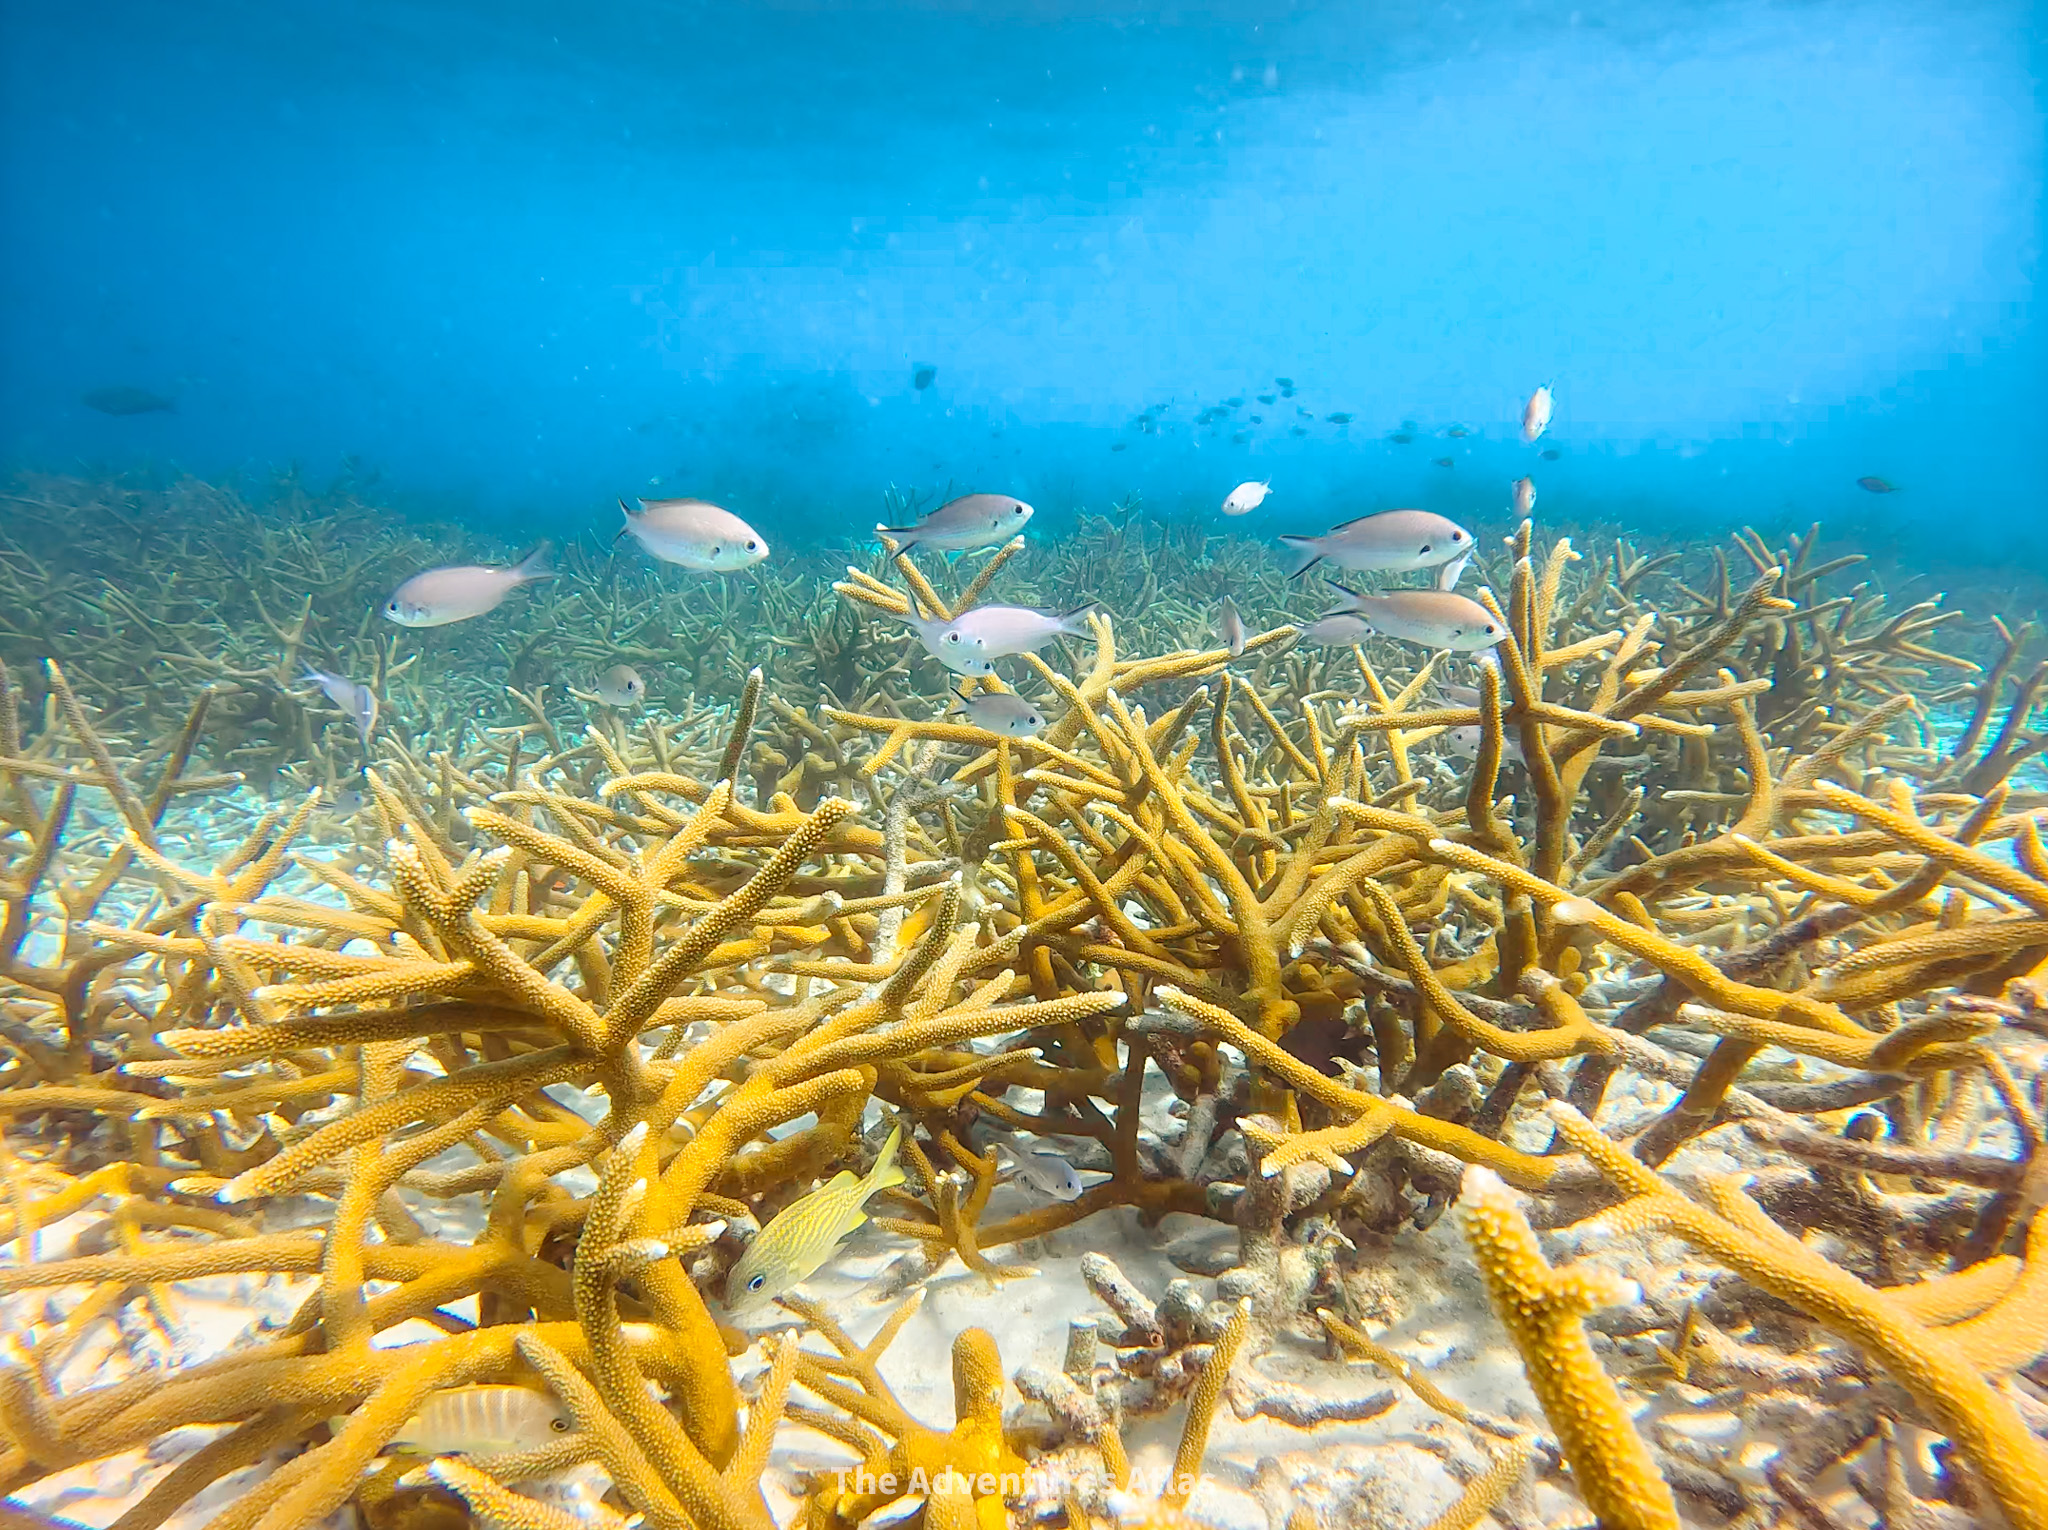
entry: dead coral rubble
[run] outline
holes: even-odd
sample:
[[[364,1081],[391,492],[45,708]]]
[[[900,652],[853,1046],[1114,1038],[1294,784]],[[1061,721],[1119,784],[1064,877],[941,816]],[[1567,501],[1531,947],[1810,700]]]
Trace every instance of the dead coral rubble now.
[[[1486,1443],[1484,1466],[1438,1524],[1475,1524],[1534,1469],[1569,1479],[1604,1524],[1831,1513],[1802,1486],[1906,1429],[1940,1437],[1940,1473],[1871,1489],[1927,1512],[1988,1504],[2015,1526],[2048,1526],[2048,1458],[2033,1428],[2045,1325],[2037,993],[2048,972],[2048,862],[2036,811],[2011,791],[2038,686],[1993,716],[2014,656],[1995,661],[1958,749],[1943,756],[1915,732],[1914,685],[1974,665],[1930,644],[1938,614],[1822,592],[1836,566],[1743,541],[1754,575],[1690,593],[1630,548],[1595,572],[1562,540],[1539,558],[1525,524],[1485,592],[1509,634],[1468,705],[1431,697],[1441,669],[1388,645],[1303,657],[1280,626],[1228,652],[1155,643],[1134,658],[1107,617],[1077,672],[1029,659],[1060,715],[1038,739],[1013,739],[835,689],[806,708],[751,676],[726,712],[573,732],[539,699],[491,735],[394,740],[366,775],[363,810],[323,845],[320,792],[260,818],[225,858],[165,837],[178,802],[229,783],[194,768],[208,703],[159,744],[122,742],[50,665],[42,727],[24,734],[17,686],[0,671],[0,1085],[9,1149],[0,1299],[65,1292],[59,1319],[0,1370],[0,1489],[14,1491],[201,1424],[220,1428],[122,1513],[121,1530],[157,1526],[232,1473],[271,1462],[211,1524],[281,1530],[430,1490],[499,1523],[556,1523],[487,1457],[421,1466],[386,1447],[433,1392],[485,1381],[545,1386],[575,1421],[545,1465],[601,1464],[621,1501],[657,1527],[768,1525],[765,1465],[778,1428],[802,1426],[839,1442],[872,1478],[930,1482],[925,1523],[999,1525],[1024,1512],[1182,1524],[1218,1407],[1309,1429],[1390,1406],[1380,1385],[1300,1395],[1258,1368],[1285,1346],[1375,1364]],[[1005,1411],[1005,1358],[979,1329],[955,1337],[951,1425],[912,1418],[878,1369],[917,1296],[863,1344],[814,1301],[784,1301],[816,1342],[777,1337],[749,1397],[712,1298],[746,1227],[871,1150],[881,1115],[904,1123],[910,1180],[875,1217],[935,1270],[954,1257],[991,1282],[1021,1274],[995,1254],[1119,1206],[1234,1228],[1235,1262],[1150,1297],[1099,1259],[1065,1359],[1008,1356],[1029,1409]],[[1474,1258],[1546,1416],[1547,1435],[1459,1405],[1343,1314],[1360,1246],[1433,1221],[1461,1190]],[[1597,1307],[1611,1301],[1670,1326],[1677,1375],[1759,1374],[1788,1395],[1825,1388],[1863,1427],[1797,1436],[1798,1480],[1638,1430]],[[1076,1197],[993,1220],[991,1128],[1092,1143],[1110,1173]],[[290,1312],[202,1359],[179,1342],[178,1285],[223,1276],[304,1281]],[[967,609],[1020,556],[1013,544],[949,598],[901,555],[841,581],[848,624]],[[1164,1495],[1133,1501],[1125,1421],[1183,1405],[1188,1416]],[[1676,1313],[1634,1250],[1673,1237],[1737,1278]],[[813,1480],[805,1523],[852,1526],[907,1492]],[[1088,1466],[1042,1504],[1017,1486],[1030,1451]],[[1179,1098],[1179,1141],[1144,1125],[1148,1083]],[[1707,1169],[1724,1147],[1760,1166],[1748,1189]],[[1530,1222],[1598,1257],[1559,1267]],[[1437,752],[1455,729],[1477,729],[1476,759]],[[39,1259],[39,1230],[85,1228]]]

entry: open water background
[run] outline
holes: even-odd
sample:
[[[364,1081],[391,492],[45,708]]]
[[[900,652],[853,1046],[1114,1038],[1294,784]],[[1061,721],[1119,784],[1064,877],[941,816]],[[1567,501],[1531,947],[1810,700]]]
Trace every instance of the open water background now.
[[[1732,524],[1810,520],[1923,565],[1995,574],[2048,552],[2048,373],[2039,300],[2048,7],[2025,0],[1454,4],[712,3],[371,0],[357,5],[4,0],[0,24],[0,467],[264,475],[283,465],[371,479],[393,505],[524,535],[611,527],[617,493],[718,497],[786,545],[871,525],[884,487],[1003,489],[1040,506],[1039,534],[1136,491],[1153,511],[1212,508],[1240,478],[1271,478],[1275,497],[1252,529],[1312,530],[1373,508],[1415,503],[1504,529],[1507,482],[1534,469],[1544,511],[1715,537]],[[1513,440],[1520,402],[1538,382],[1556,387],[1555,462]],[[116,384],[163,393],[176,411],[109,417],[80,396]],[[1245,401],[1212,428],[1191,421],[1229,397]],[[1854,486],[1866,474],[1901,486],[1879,498]]]

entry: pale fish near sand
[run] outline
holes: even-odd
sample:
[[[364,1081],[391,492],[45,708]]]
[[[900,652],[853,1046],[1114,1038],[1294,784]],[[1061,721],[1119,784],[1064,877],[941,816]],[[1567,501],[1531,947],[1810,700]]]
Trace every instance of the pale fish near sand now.
[[[876,532],[898,543],[899,552],[920,546],[940,552],[965,552],[999,544],[1021,531],[1034,513],[1034,507],[1011,496],[975,492],[951,500],[914,526],[895,528],[877,525]]]
[[[867,1220],[863,1205],[875,1192],[904,1182],[905,1175],[895,1161],[903,1128],[894,1127],[872,1169],[863,1177],[844,1169],[825,1185],[794,1202],[773,1218],[747,1247],[728,1275],[726,1309],[735,1321],[761,1309],[817,1271],[830,1259],[842,1240]]]
[[[1085,1187],[1073,1165],[1062,1155],[1050,1149],[999,1142],[998,1146],[1012,1163],[1016,1177],[1055,1200],[1066,1202],[1076,1200],[1084,1193]]]
[[[1218,612],[1216,629],[1219,640],[1233,658],[1243,655],[1247,640],[1246,628],[1241,615],[1231,599],[1226,595],[1222,600]]]
[[[1268,497],[1271,487],[1270,482],[1247,481],[1236,486],[1226,497],[1221,506],[1221,512],[1227,516],[1238,516],[1246,514],[1255,509]]]
[[[1536,490],[1532,477],[1524,476],[1514,481],[1511,487],[1512,513],[1518,518],[1527,518],[1533,511],[1536,501]]]
[[[1484,606],[1464,596],[1444,590],[1398,590],[1380,594],[1367,594],[1339,587],[1347,597],[1346,603],[1324,617],[1325,622],[1345,615],[1365,622],[1369,631],[1427,647],[1469,653],[1495,645],[1505,633]]]
[[[740,517],[719,506],[700,499],[680,498],[661,500],[641,500],[637,513],[622,498],[618,503],[626,522],[613,541],[630,534],[654,558],[703,572],[735,572],[758,564],[770,554],[766,540]]]
[[[374,731],[379,713],[378,699],[370,686],[324,670],[309,669],[306,678],[316,682],[331,702],[349,716],[356,726],[361,741],[367,746]]]
[[[417,628],[438,627],[484,615],[499,606],[512,591],[529,582],[555,577],[545,562],[547,549],[545,543],[513,566],[456,565],[427,570],[404,581],[383,607],[382,615],[400,625]]]
[[[646,693],[645,681],[636,669],[628,665],[621,664],[612,667],[599,676],[593,692],[604,705],[622,709],[638,707],[644,702]]]
[[[391,1439],[389,1448],[431,1455],[484,1455],[537,1449],[574,1427],[569,1413],[551,1394],[527,1386],[475,1384],[450,1388],[433,1394]]]
[[[1032,738],[1047,726],[1047,719],[1025,698],[1013,692],[990,692],[972,693],[955,691],[953,704],[947,710],[963,713],[971,725],[1008,738]]]
[[[1361,517],[1339,525],[1320,537],[1280,536],[1292,554],[1287,577],[1299,577],[1320,561],[1351,571],[1406,572],[1440,567],[1439,588],[1455,586],[1475,543],[1471,532],[1445,517],[1418,509],[1395,509]]]

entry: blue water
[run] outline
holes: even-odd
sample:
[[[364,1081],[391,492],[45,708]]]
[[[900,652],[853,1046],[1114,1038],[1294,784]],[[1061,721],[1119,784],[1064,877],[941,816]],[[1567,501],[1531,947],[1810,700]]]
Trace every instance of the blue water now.
[[[388,500],[524,531],[607,523],[614,494],[708,493],[783,540],[870,522],[884,486],[1000,488],[1060,514],[1140,492],[1150,507],[1212,506],[1240,478],[1272,478],[1271,524],[1302,530],[1391,503],[1503,515],[1507,480],[1537,467],[1545,505],[1630,524],[1684,528],[1816,518],[1929,555],[1993,563],[2048,550],[2048,385],[2039,299],[2047,5],[2020,0],[1819,3],[985,4],[91,3],[4,2],[0,17],[0,467],[262,473],[284,464],[373,473]],[[1538,382],[1555,386],[1554,463],[1512,438],[1520,402]],[[117,384],[162,393],[176,411],[111,417],[80,395]],[[1213,430],[1190,422],[1227,397],[1246,401]],[[1880,499],[1854,486],[1866,474],[1901,486]],[[1260,407],[1283,375],[1298,395]],[[1156,434],[1131,422],[1166,403]]]

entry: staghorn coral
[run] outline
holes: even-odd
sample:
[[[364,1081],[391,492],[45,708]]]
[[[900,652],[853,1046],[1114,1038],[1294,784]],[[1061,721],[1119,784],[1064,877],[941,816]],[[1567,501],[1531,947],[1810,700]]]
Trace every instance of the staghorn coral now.
[[[626,722],[521,689],[502,728],[427,722],[381,744],[354,819],[335,826],[314,792],[259,820],[225,858],[162,832],[180,797],[232,784],[194,769],[213,713],[131,745],[88,717],[63,668],[49,670],[45,728],[24,742],[10,689],[0,779],[7,848],[8,1239],[46,1251],[0,1269],[0,1293],[83,1293],[8,1374],[0,1473],[10,1491],[205,1422],[226,1429],[156,1480],[121,1522],[159,1525],[216,1482],[285,1453],[215,1524],[297,1526],[366,1496],[391,1435],[433,1390],[478,1381],[543,1380],[577,1420],[566,1464],[597,1461],[648,1524],[765,1524],[762,1461],[783,1422],[823,1431],[872,1467],[954,1469],[971,1485],[931,1496],[928,1521],[1003,1523],[1005,1477],[1048,1438],[1001,1415],[1002,1358],[970,1328],[955,1339],[955,1424],[913,1420],[877,1369],[910,1306],[863,1345],[814,1302],[790,1304],[829,1350],[777,1341],[759,1395],[744,1404],[713,1298],[746,1227],[865,1151],[880,1112],[904,1120],[914,1178],[877,1226],[993,1281],[1022,1277],[996,1253],[1119,1207],[1234,1227],[1237,1264],[1155,1305],[1115,1284],[1114,1367],[1018,1372],[1110,1483],[1130,1480],[1119,1419],[1191,1401],[1172,1488],[1142,1509],[1078,1490],[1070,1516],[1123,1508],[1180,1523],[1219,1401],[1312,1429],[1350,1414],[1262,1380],[1260,1351],[1302,1342],[1371,1242],[1435,1219],[1475,1164],[1536,1198],[1546,1228],[1627,1192],[1604,1226],[1669,1228],[1749,1284],[1710,1296],[1735,1356],[1790,1386],[1847,1386],[1954,1443],[1950,1503],[1981,1490],[2014,1524],[2040,1523],[2012,1378],[2029,1363],[2041,1111],[2027,997],[2048,952],[2048,855],[2010,771],[2026,760],[2033,695],[1994,654],[1952,750],[1929,748],[1907,688],[1970,661],[1930,645],[1932,613],[1824,596],[1810,537],[1696,596],[1631,548],[1597,572],[1523,527],[1492,576],[1510,638],[1471,706],[1434,704],[1438,671],[1389,645],[1304,656],[1279,625],[1231,655],[1191,645],[1205,618],[1182,594],[1127,593],[1139,620],[1097,619],[1088,663],[1019,665],[1065,709],[1038,740],[999,739],[901,698],[938,689],[892,615],[1061,588],[1136,520],[1046,551],[999,549],[949,598],[903,556],[848,574],[831,616],[719,610],[810,642],[816,681],[722,677],[731,706]],[[996,1217],[989,1126],[1094,1144],[1110,1173],[1078,1198]],[[1843,1242],[1880,1214],[1905,1232],[1862,1278],[1710,1188],[1713,1213],[1674,1190],[1725,1143],[1765,1155],[1759,1200],[1796,1228]],[[178,1290],[225,1277],[291,1291],[277,1327],[203,1360],[180,1353]],[[1637,1458],[1631,1514],[1679,1496],[1762,1513],[1788,1496],[1657,1439]],[[1591,1274],[1545,1270],[1492,1190],[1470,1200],[1517,1279],[1591,1289]],[[1471,1522],[1547,1447],[1495,1429],[1504,1446],[1446,1522]],[[1182,593],[1188,564],[1233,578],[1235,552],[1175,531],[1143,576]],[[475,1462],[431,1469],[479,1514],[538,1514],[492,1496]],[[22,957],[44,888],[67,888],[55,955]],[[1550,1393],[1536,1389],[1579,1487],[1602,1479]],[[1549,1307],[1526,1327],[1534,1375],[1574,1343]],[[818,1482],[808,1513],[849,1524],[883,1503]],[[1145,1122],[1147,1090],[1178,1096],[1185,1135],[1162,1142]],[[1436,753],[1443,728],[1478,729],[1475,761]],[[1706,1327],[1673,1315],[1673,1356],[1699,1357]],[[80,800],[112,804],[86,841],[66,837]]]

